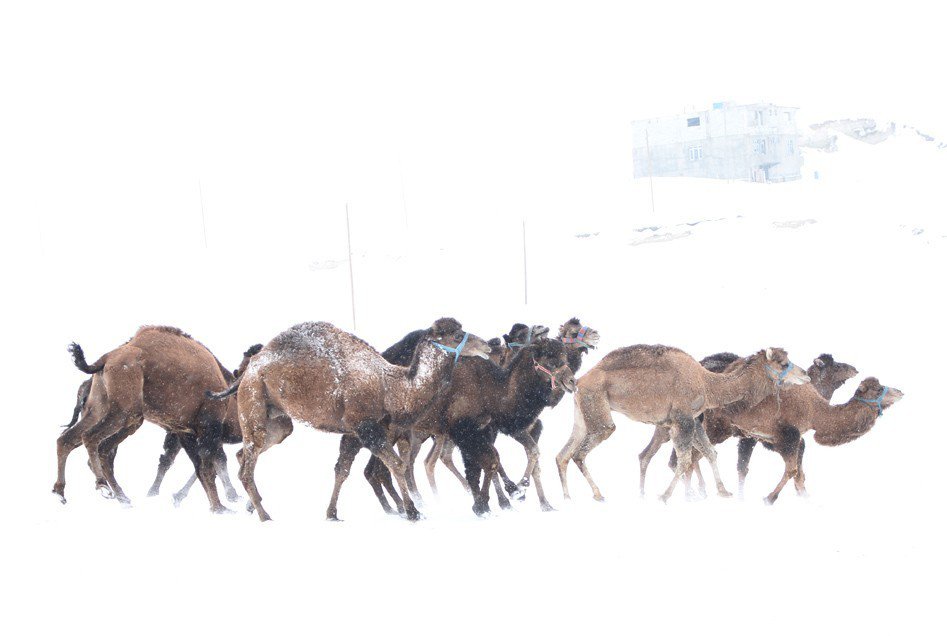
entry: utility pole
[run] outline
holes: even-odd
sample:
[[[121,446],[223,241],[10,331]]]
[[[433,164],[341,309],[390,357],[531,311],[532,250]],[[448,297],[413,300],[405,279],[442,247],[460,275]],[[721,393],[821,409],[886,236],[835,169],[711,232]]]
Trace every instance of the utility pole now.
[[[526,230],[525,217],[522,220],[523,253],[524,286],[524,304],[528,304],[528,292],[527,265],[526,236]]]
[[[653,181],[651,152],[650,148],[649,133],[646,127],[645,131],[648,167],[650,189],[652,210],[653,215],[655,213],[654,196]]]
[[[353,332],[357,331],[356,313],[354,290],[353,260],[351,238],[349,208],[348,203],[346,203],[346,220],[348,247],[350,282],[350,291],[353,326]]]
[[[201,208],[202,225],[204,245],[205,249],[207,248],[207,244],[206,223],[203,198],[201,181],[199,179],[199,193]]]

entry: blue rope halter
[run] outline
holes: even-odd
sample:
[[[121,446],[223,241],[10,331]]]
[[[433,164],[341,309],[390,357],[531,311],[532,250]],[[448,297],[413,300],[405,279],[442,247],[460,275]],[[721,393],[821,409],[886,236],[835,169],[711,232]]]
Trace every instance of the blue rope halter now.
[[[468,341],[469,333],[465,331],[463,338],[457,347],[453,348],[437,342],[432,341],[432,344],[436,347],[448,353],[454,353],[454,363],[458,361],[462,351]]]
[[[574,338],[564,337],[559,340],[565,344],[569,344],[576,343],[585,347],[589,347],[588,343],[585,342],[585,337],[588,331],[588,326],[582,326]]]
[[[520,348],[525,347],[531,344],[533,333],[533,327],[530,327],[528,333],[527,338],[525,343],[518,343],[514,342],[506,344],[509,349]]]
[[[788,365],[785,369],[778,373],[773,367],[766,365],[766,369],[773,379],[776,380],[776,386],[782,386],[786,377],[787,377],[790,371],[794,368],[794,364],[790,361]]]
[[[883,412],[882,405],[882,401],[886,395],[889,391],[889,387],[884,386],[882,392],[877,398],[869,400],[869,399],[860,398],[856,397],[857,400],[870,405],[874,405],[877,409],[877,415],[878,417],[882,416]]]

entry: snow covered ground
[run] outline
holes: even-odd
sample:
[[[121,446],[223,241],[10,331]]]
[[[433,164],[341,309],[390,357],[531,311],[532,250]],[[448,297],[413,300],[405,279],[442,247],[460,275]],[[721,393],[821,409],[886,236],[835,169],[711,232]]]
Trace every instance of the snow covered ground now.
[[[934,100],[917,99],[912,54],[937,39],[923,35],[937,23],[904,12],[885,20],[890,29],[909,20],[898,56],[862,45],[865,63],[850,69],[850,47],[831,48],[867,32],[822,7],[816,24],[800,9],[777,24],[789,41],[804,27],[812,43],[764,69],[741,57],[742,26],[717,38],[722,49],[697,66],[691,58],[640,64],[664,39],[661,16],[558,15],[503,7],[506,20],[464,15],[431,36],[424,21],[410,11],[297,20],[294,13],[239,14],[201,4],[192,20],[152,14],[125,33],[111,34],[112,9],[38,17],[0,38],[16,95],[1,155],[5,316],[2,363],[8,458],[1,464],[8,501],[3,524],[0,626],[10,633],[321,632],[466,633],[523,629],[530,633],[928,633],[936,630],[945,560],[942,467],[943,272],[947,270],[947,153],[909,133],[869,146],[843,136],[837,153],[806,152],[803,181],[776,185],[666,179],[648,180],[631,181],[628,120],[737,89],[798,105],[814,121],[876,114],[844,111],[854,103],[877,103],[884,119],[942,111]],[[303,320],[326,320],[352,330],[344,204],[350,204],[358,335],[382,350],[409,331],[449,314],[481,337],[499,336],[517,321],[551,326],[576,315],[603,335],[586,369],[613,348],[642,342],[675,345],[696,356],[781,345],[800,366],[826,351],[862,371],[836,393],[835,402],[847,401],[862,378],[872,375],[906,393],[866,436],[846,446],[806,448],[807,500],[786,489],[772,508],[761,502],[782,474],[782,460],[760,447],[753,456],[745,500],[656,501],[669,478],[667,447],[651,463],[647,497],[638,497],[638,456],[653,428],[617,417],[618,431],[588,458],[606,501],[596,504],[577,469],[570,469],[571,502],[562,501],[553,458],[572,430],[572,400],[545,414],[541,466],[554,513],[541,513],[533,493],[513,510],[478,520],[458,482],[439,468],[440,497],[432,496],[418,466],[426,519],[416,524],[383,515],[360,472],[368,456],[361,454],[339,500],[340,524],[324,522],[339,438],[302,427],[260,459],[256,478],[274,521],[265,525],[244,514],[212,516],[199,486],[178,510],[169,496],[191,473],[183,455],[167,476],[161,497],[146,499],[164,435],[146,424],[120,450],[115,471],[134,505],[126,509],[97,495],[81,449],[68,462],[66,507],[49,492],[55,477],[55,439],[71,414],[80,375],[65,350],[75,339],[93,359],[127,340],[141,324],[171,324],[190,332],[232,368],[245,348]],[[723,479],[734,490],[736,449],[732,440],[719,447]],[[501,438],[500,454],[513,475],[526,460],[519,446]],[[700,42],[697,26],[727,27],[715,13],[674,40]],[[524,304],[522,226],[526,225],[529,300]]]

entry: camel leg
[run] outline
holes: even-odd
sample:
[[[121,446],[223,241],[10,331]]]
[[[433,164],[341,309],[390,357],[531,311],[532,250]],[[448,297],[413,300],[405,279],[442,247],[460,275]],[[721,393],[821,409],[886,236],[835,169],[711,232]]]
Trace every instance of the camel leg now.
[[[712,470],[719,496],[724,497],[732,497],[732,494],[727,490],[722,481],[717,462],[717,453],[704,428],[702,422],[695,422],[694,431],[694,443],[697,449],[709,462]],[[700,473],[699,467],[696,467],[697,461],[697,457],[692,457],[692,462],[695,466],[701,486],[701,489],[705,491],[702,475]]]
[[[194,471],[182,488],[172,496],[174,506],[179,507],[188,494],[190,490],[198,478],[197,472]]]
[[[143,418],[138,416],[137,420],[132,419],[129,425],[124,426],[120,432],[106,439],[100,444],[99,451],[102,457],[101,465],[107,482],[115,496],[116,500],[128,506],[131,502],[118,483],[114,474],[114,464],[119,444],[136,431],[143,423]]]
[[[433,445],[424,461],[425,469],[432,492],[436,495],[438,493],[435,476],[435,468],[443,448],[446,435],[439,435],[433,438]],[[465,481],[465,488],[467,488]]]
[[[57,440],[57,479],[51,491],[57,495],[62,503],[65,504],[66,500],[64,493],[65,483],[65,469],[67,460],[70,453],[82,444],[82,437],[87,428],[95,421],[93,418],[87,417],[81,420],[75,425],[64,430]]]
[[[658,451],[670,438],[667,429],[660,426],[656,426],[652,437],[648,444],[639,455],[640,479],[640,494],[643,498],[645,494],[645,481],[647,470],[651,460]],[[672,463],[675,461],[676,457],[672,459]]]
[[[577,403],[577,411],[584,420],[588,432],[586,437],[573,458],[592,490],[594,499],[598,501],[604,501],[604,498],[592,478],[585,461],[590,452],[614,433],[616,427],[612,418],[610,408],[604,395],[591,395],[584,393],[579,396]]]
[[[338,521],[337,510],[337,502],[342,485],[349,475],[352,464],[362,445],[358,438],[352,435],[342,435],[340,442],[339,454],[335,467],[335,483],[326,513],[327,520]],[[390,507],[381,490],[380,484],[373,483],[370,475],[374,475],[374,469],[370,472],[367,466],[365,473],[386,512],[390,512]]]
[[[158,495],[161,484],[168,470],[173,463],[181,448],[180,442],[175,434],[171,433],[167,433],[163,445],[163,452],[159,459],[157,473],[154,481],[146,496],[152,497]]]
[[[456,439],[460,448],[465,470],[467,481],[474,499],[473,512],[479,516],[489,515],[489,490],[497,470],[498,456],[489,439],[488,433],[483,431],[477,431],[464,436],[461,441]],[[483,480],[481,485],[479,476],[482,471]]]
[[[492,480],[495,491],[497,495],[498,503],[501,509],[508,510],[512,508],[512,506],[509,499],[504,491],[505,488],[499,473],[495,474]]]
[[[397,440],[396,445],[399,457],[401,457],[405,464],[405,475],[411,497],[416,504],[423,504],[423,500],[418,488],[415,478],[414,469],[414,464],[412,454],[412,442],[407,438],[402,437]]]
[[[441,461],[448,469],[461,483],[466,488],[468,483],[464,476],[456,466],[453,460],[453,453],[455,446],[455,442],[445,435],[444,444],[439,457]]]
[[[764,499],[764,503],[770,505],[774,503],[785,484],[796,475],[798,468],[800,434],[798,430],[791,427],[785,426],[780,428],[774,447],[784,459],[785,467],[784,474],[774,490]]]
[[[525,499],[525,488],[529,486],[528,479],[523,480],[518,484],[512,481],[507,474],[501,462],[498,466],[497,470],[498,474],[498,478],[502,481],[502,487],[510,496],[514,496],[521,501]]]
[[[254,479],[255,467],[259,457],[266,449],[279,443],[293,432],[293,425],[291,419],[283,414],[267,419],[267,405],[261,401],[254,401],[247,413],[241,411],[240,416],[244,445],[237,457],[240,463],[239,476],[249,499],[247,505],[248,511],[256,510],[261,522],[272,519],[262,506],[262,499]]]
[[[224,489],[226,498],[231,502],[237,502],[240,498],[230,479],[227,467],[227,458],[222,446],[219,447],[214,459],[214,464],[216,469],[216,473],[221,482]]]
[[[517,432],[513,437],[524,446],[528,459],[528,463],[531,467],[530,473],[536,481],[537,493],[542,511],[550,511],[554,510],[546,498],[539,478],[540,474],[539,467],[539,452],[538,443],[529,430],[523,430]]]
[[[694,442],[695,421],[688,414],[677,414],[674,418],[669,428],[670,438],[676,451],[678,460],[674,475],[667,489],[660,498],[665,503],[672,494],[677,483],[689,468],[692,458],[691,448]]]
[[[393,514],[394,510],[389,503],[382,486],[384,478],[378,469],[381,464],[373,454],[366,464],[363,475],[371,487],[376,497],[386,514]],[[342,453],[340,449],[340,457],[336,465],[336,478],[338,481],[339,475],[339,463]],[[388,471],[382,467],[385,473]],[[327,512],[327,519],[329,517]]]
[[[746,477],[748,473],[748,465],[754,449],[757,443],[756,439],[748,437],[743,437],[739,439],[738,450],[738,459],[737,463],[738,479],[738,487],[739,497],[742,499],[744,495],[744,486]]]
[[[105,498],[115,498],[116,494],[106,475],[105,458],[100,449],[103,442],[110,437],[117,435],[131,418],[124,413],[118,408],[112,407],[103,419],[83,435],[82,440],[89,454],[89,465],[96,478],[96,488]]]
[[[574,398],[574,424],[572,433],[564,446],[556,456],[556,463],[564,499],[567,500],[571,499],[568,487],[568,478],[567,474],[569,462],[572,461],[576,453],[583,444],[587,436],[587,429],[585,421],[580,412],[578,398]]]
[[[183,434],[179,437],[183,448],[193,463],[197,477],[205,491],[209,501],[211,511],[215,513],[224,513],[233,512],[221,503],[215,484],[216,472],[213,462],[214,449],[208,447],[208,442],[204,442],[195,435],[191,434]]]
[[[376,466],[376,474],[382,486],[392,500],[398,515],[405,514],[404,503],[399,493],[392,480],[391,474],[381,461],[377,461]]]
[[[363,445],[382,461],[395,478],[401,491],[407,518],[411,520],[420,520],[420,515],[411,497],[406,476],[406,461],[397,455],[389,444],[385,427],[379,422],[367,420],[360,423],[356,428],[356,434]]]
[[[798,447],[797,470],[794,481],[794,484],[798,495],[805,497],[808,495],[805,485],[805,474],[803,470],[802,463],[805,447],[805,443],[804,439],[800,438]]]

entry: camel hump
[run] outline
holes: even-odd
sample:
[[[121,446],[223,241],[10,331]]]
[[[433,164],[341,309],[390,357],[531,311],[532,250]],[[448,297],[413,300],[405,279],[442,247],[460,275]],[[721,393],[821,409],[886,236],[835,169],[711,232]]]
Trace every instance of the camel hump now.
[[[137,330],[134,337],[136,337],[150,331],[164,333],[189,339],[193,339],[191,335],[176,327],[171,326],[153,325],[144,325]]]
[[[634,345],[615,350],[606,355],[597,366],[604,370],[615,370],[627,368],[649,367],[654,365],[682,355],[690,359],[690,356],[680,349],[663,345]]]

